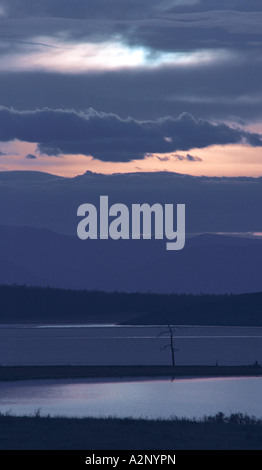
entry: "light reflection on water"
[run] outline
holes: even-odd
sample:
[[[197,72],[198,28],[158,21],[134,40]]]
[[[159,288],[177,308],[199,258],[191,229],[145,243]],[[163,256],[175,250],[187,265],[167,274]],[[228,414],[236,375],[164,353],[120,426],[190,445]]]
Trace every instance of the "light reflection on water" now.
[[[173,416],[194,418],[200,418],[206,415],[213,415],[221,411],[227,415],[231,413],[240,412],[262,418],[262,378],[258,377],[234,378],[216,378],[180,379],[172,381],[168,379],[155,380],[151,379],[114,380],[110,379],[84,380],[46,380],[0,383],[0,409],[2,413],[9,411],[15,415],[33,414],[40,408],[41,414],[55,416],[59,415],[80,417],[89,416],[95,417],[108,416],[142,418],[169,418]]]

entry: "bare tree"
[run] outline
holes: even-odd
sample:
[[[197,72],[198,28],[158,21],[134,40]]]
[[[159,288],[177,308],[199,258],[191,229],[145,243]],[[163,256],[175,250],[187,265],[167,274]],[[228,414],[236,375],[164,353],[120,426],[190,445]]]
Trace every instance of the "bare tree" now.
[[[164,331],[159,334],[158,337],[159,337],[165,334],[169,334],[169,343],[165,345],[165,346],[161,348],[161,351],[169,348],[171,353],[172,366],[174,367],[175,365],[175,352],[179,351],[178,350],[175,346],[174,341],[175,337],[174,328],[173,329],[167,321],[167,325],[168,331]]]

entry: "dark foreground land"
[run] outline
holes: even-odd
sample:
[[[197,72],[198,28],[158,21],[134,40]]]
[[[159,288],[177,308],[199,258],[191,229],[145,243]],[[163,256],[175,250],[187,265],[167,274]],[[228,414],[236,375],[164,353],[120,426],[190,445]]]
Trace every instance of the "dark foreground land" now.
[[[222,450],[226,449],[243,450],[262,449],[262,422],[242,415],[232,415],[228,418],[224,418],[222,414],[197,422],[185,420],[153,421],[125,419],[97,419],[89,418],[77,419],[40,417],[37,412],[34,417],[16,417],[0,415],[0,450],[127,450]]]
[[[258,364],[253,365],[243,366],[174,366],[176,367],[159,365],[147,366],[55,366],[0,366],[0,381],[26,380],[41,379],[66,379],[89,378],[121,378],[144,377],[201,377],[236,376],[262,376],[262,367]]]

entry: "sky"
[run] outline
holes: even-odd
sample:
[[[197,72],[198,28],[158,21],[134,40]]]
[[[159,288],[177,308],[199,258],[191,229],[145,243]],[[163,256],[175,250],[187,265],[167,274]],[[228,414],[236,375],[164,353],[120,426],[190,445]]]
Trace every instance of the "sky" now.
[[[70,177],[90,171],[98,173],[173,172],[197,176],[262,176],[262,52],[261,43],[262,3],[257,0],[90,0],[0,0],[0,170],[34,170]]]

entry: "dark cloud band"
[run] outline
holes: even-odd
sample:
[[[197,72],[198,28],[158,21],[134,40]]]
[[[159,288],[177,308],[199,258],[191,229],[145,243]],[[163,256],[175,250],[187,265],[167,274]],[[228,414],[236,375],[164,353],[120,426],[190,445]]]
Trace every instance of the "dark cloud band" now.
[[[223,123],[213,123],[203,119],[196,120],[191,114],[184,113],[177,118],[166,117],[155,120],[139,121],[131,118],[123,119],[114,114],[107,114],[90,109],[84,112],[78,112],[71,110],[55,110],[46,108],[41,110],[31,111],[18,111],[7,108],[0,108],[0,140],[4,142],[16,139],[27,142],[38,143],[39,152],[49,155],[70,154],[77,154],[90,155],[97,159],[104,161],[120,161],[124,162],[143,158],[148,154],[158,153],[162,154],[178,151],[185,151],[195,148],[202,148],[212,145],[220,145],[235,144],[243,142],[254,147],[262,145],[261,134],[247,132],[239,127],[233,128]]]

